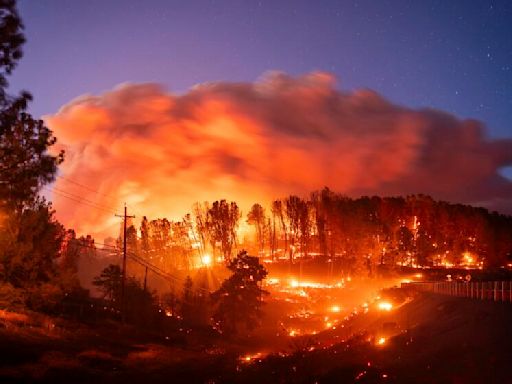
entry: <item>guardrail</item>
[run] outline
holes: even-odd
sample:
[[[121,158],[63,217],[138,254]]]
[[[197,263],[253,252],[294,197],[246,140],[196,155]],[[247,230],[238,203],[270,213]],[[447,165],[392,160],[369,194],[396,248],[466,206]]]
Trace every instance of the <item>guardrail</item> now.
[[[473,282],[418,282],[402,283],[401,288],[412,288],[417,290],[458,297],[462,297],[480,300],[491,300],[497,302],[507,302],[512,303],[512,281],[490,281],[484,282],[477,281]]]

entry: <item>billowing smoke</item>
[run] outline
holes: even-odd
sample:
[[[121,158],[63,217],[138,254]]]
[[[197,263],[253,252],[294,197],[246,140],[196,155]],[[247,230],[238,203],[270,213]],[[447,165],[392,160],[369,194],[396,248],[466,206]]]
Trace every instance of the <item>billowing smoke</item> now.
[[[362,90],[346,93],[336,90],[333,77],[324,73],[313,73],[295,78],[281,73],[271,73],[255,83],[211,83],[199,85],[182,95],[170,94],[157,84],[125,84],[99,96],[84,96],[72,101],[55,114],[46,118],[66,152],[66,158],[55,186],[54,203],[60,219],[68,226],[93,234],[103,233],[116,222],[110,208],[120,209],[125,201],[139,214],[155,217],[177,218],[189,211],[194,202],[224,198],[238,201],[243,210],[256,201],[266,203],[271,199],[292,193],[301,195],[326,186],[349,195],[376,194],[381,195],[423,193],[438,199],[482,205],[507,212],[512,210],[512,183],[498,173],[499,168],[512,164],[512,140],[487,140],[483,124],[472,120],[461,120],[445,112],[434,110],[415,110],[393,104],[371,90]],[[66,191],[82,203],[62,196]],[[83,204],[84,198],[95,206]]]

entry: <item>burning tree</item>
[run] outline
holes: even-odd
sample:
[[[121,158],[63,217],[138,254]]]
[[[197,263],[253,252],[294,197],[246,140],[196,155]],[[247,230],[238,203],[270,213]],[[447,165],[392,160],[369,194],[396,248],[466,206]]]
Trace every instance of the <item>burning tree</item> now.
[[[259,263],[259,259],[253,256],[249,256],[246,251],[242,251],[228,264],[228,269],[234,273],[223,282],[220,288],[211,295],[212,300],[216,308],[213,317],[217,328],[223,333],[230,335],[236,334],[243,328],[249,331],[255,328],[261,315],[262,295],[268,293],[261,288],[260,284],[267,274],[266,269]]]
[[[228,203],[226,200],[215,201],[212,206],[208,211],[206,225],[208,229],[214,250],[216,244],[220,242],[220,248],[226,262],[230,260],[233,247],[236,242],[236,232],[240,216],[240,212],[236,202],[232,202]]]
[[[264,250],[264,238],[266,222],[265,210],[260,204],[256,203],[252,207],[250,211],[247,216],[247,223],[254,226],[256,230],[257,241],[260,253]]]

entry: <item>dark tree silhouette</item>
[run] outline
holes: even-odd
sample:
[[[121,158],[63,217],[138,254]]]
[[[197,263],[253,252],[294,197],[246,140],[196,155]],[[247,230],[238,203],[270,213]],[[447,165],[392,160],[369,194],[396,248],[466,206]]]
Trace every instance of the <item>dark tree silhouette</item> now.
[[[213,203],[211,208],[208,210],[206,226],[207,226],[211,241],[215,243],[220,243],[220,248],[226,262],[230,262],[233,247],[236,243],[236,231],[240,217],[240,212],[236,202],[231,202],[229,203],[225,200],[220,200]]]
[[[254,226],[256,230],[257,239],[258,247],[259,252],[262,252],[264,248],[264,237],[266,222],[265,210],[260,204],[256,203],[251,208],[251,209],[247,215],[247,223]]]
[[[242,251],[229,263],[228,268],[233,274],[222,283],[221,287],[211,295],[215,308],[213,318],[215,322],[215,327],[221,332],[229,336],[237,334],[244,329],[249,331],[255,328],[258,324],[261,316],[262,296],[268,293],[260,287],[262,281],[267,275],[266,269],[259,263],[259,259],[253,256],[249,256],[246,251]]]
[[[27,111],[28,104],[32,98],[28,92],[23,92],[15,97],[9,96],[6,91],[7,83],[6,76],[10,74],[17,64],[22,55],[22,45],[25,40],[22,32],[23,26],[17,12],[14,1],[5,0],[0,2],[0,204],[10,211],[20,215],[22,210],[35,200],[37,194],[43,185],[53,181],[58,165],[63,159],[63,151],[55,156],[48,153],[48,149],[54,145],[56,140],[51,130],[46,127],[42,120],[34,119]]]
[[[94,278],[93,283],[103,294],[103,297],[108,299],[113,302],[119,302],[121,295],[121,289],[122,277],[121,268],[117,265],[111,264],[102,271],[100,275]]]

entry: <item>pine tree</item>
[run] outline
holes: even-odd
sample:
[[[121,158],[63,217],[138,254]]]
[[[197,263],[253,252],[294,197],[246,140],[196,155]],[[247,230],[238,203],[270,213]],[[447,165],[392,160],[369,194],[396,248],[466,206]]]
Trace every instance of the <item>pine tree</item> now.
[[[246,251],[242,251],[228,264],[228,268],[233,274],[223,282],[220,288],[211,295],[214,304],[216,308],[213,316],[215,323],[215,327],[220,331],[228,335],[233,335],[238,333],[243,329],[250,331],[257,326],[261,317],[262,296],[268,293],[261,288],[260,284],[267,274],[266,269],[259,263],[259,259],[253,256],[249,256]]]

